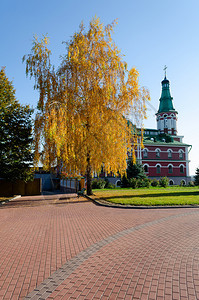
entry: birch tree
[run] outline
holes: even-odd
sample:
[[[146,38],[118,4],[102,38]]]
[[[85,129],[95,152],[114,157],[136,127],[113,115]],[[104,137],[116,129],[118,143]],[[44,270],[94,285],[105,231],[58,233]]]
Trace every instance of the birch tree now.
[[[45,36],[41,41],[34,37],[31,53],[24,57],[26,64],[26,74],[35,78],[35,88],[39,90],[40,98],[38,104],[38,111],[35,121],[35,160],[38,161],[42,155],[43,166],[48,169],[60,163],[63,171],[72,174],[85,174],[87,178],[87,195],[92,194],[91,179],[93,172],[100,173],[102,165],[106,172],[110,172],[123,174],[126,170],[127,150],[131,148],[133,143],[135,149],[137,137],[136,125],[141,126],[146,114],[145,100],[149,98],[148,91],[139,87],[138,78],[138,71],[134,68],[128,70],[123,56],[115,44],[112,38],[113,29],[116,22],[104,27],[98,18],[93,18],[90,23],[88,30],[81,24],[78,32],[73,35],[70,41],[65,43],[66,51],[62,58],[60,66],[55,71],[55,67],[50,64],[51,53],[48,48],[48,40]],[[129,114],[133,115],[134,119],[133,127],[126,119]]]

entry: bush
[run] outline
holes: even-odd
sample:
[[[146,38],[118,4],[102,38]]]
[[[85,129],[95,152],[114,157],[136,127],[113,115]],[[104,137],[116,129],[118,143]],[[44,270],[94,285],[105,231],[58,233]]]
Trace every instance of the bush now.
[[[151,183],[151,180],[149,178],[145,178],[144,180],[143,178],[143,184],[142,182],[143,185],[141,186],[149,188]]]
[[[164,177],[159,180],[159,185],[162,187],[166,188],[168,186],[169,180],[167,177]]]
[[[106,181],[102,179],[97,180],[99,179],[94,179],[92,182],[92,188],[95,189],[103,189],[105,187],[106,183]]]
[[[115,185],[111,183],[110,183],[106,178],[105,183],[106,181],[105,188],[110,189],[116,188],[115,187]]]
[[[133,189],[137,188],[140,188],[145,187],[149,188],[150,184],[150,179],[146,178],[145,179],[141,179],[131,178],[130,180],[129,178],[129,183],[130,187],[135,188]]]
[[[135,178],[131,178],[130,180],[129,178],[129,183],[130,187],[134,189],[138,187],[137,184],[137,179]]]
[[[159,181],[157,179],[153,179],[151,183],[151,186],[156,187],[159,185]]]
[[[137,179],[137,187],[139,188],[144,187],[144,184],[142,179]]]
[[[127,179],[126,175],[123,175],[121,179],[121,187],[123,188],[130,187],[130,184],[128,178]]]
[[[188,184],[189,187],[194,187],[195,185],[193,181],[190,181]]]
[[[150,179],[146,178],[142,179],[137,179],[137,187],[139,188],[143,188],[145,187],[149,188],[150,184]]]

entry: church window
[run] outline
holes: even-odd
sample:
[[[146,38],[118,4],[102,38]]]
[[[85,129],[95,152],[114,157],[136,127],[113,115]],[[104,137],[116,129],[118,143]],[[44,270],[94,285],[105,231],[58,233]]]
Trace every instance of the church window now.
[[[182,164],[180,167],[180,173],[184,173],[184,166]]]
[[[175,127],[174,126],[173,118],[171,118],[171,128]]]
[[[164,128],[167,128],[167,115],[164,115]]]
[[[179,153],[179,158],[182,159],[183,159],[183,150],[180,150]]]
[[[174,184],[173,180],[170,180],[169,183],[169,185],[173,185]]]
[[[180,184],[181,186],[185,186],[186,184],[185,180],[181,180]]]
[[[156,157],[159,158],[160,158],[160,149],[158,149],[154,150],[156,151]]]
[[[168,158],[172,158],[172,150],[169,149],[168,152]]]
[[[160,165],[157,165],[156,170],[156,171],[159,175],[161,171]]]
[[[173,173],[173,169],[172,165],[169,165],[169,166],[168,170],[170,174]]]
[[[148,151],[149,150],[145,149],[143,151],[143,157],[146,158],[148,157]]]
[[[147,174],[148,172],[148,165],[144,165],[144,170]]]

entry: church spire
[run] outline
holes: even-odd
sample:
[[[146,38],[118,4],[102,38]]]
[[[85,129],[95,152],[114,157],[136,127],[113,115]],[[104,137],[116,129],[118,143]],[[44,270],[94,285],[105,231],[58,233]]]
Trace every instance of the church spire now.
[[[165,73],[165,77],[163,81],[161,82],[162,84],[162,90],[161,97],[159,101],[160,101],[158,113],[166,112],[175,111],[174,107],[173,106],[173,98],[171,97],[170,90],[170,85],[169,81],[166,77],[166,69],[167,69],[166,65],[164,69]]]
[[[167,67],[165,65],[164,69],[165,73],[165,77],[163,81],[161,82],[162,86],[161,98],[158,100],[160,101],[159,106],[158,112],[156,113],[157,119],[157,129],[158,129],[160,133],[166,133],[172,135],[177,135],[177,112],[174,108],[173,103],[173,98],[171,97],[170,90],[170,85],[169,81],[166,77],[166,71]]]

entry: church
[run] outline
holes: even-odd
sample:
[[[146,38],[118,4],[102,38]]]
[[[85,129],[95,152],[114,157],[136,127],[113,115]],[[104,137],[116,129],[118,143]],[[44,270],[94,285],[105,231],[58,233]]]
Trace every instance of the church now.
[[[178,113],[174,106],[173,99],[170,92],[170,83],[166,76],[166,70],[165,72],[165,79],[161,82],[162,86],[161,96],[159,100],[159,108],[156,114],[157,129],[144,129],[144,133],[143,142],[144,146],[143,150],[138,144],[136,151],[136,160],[143,165],[146,175],[151,179],[160,179],[160,177],[168,177],[170,185],[188,184],[191,179],[189,175],[189,160],[188,156],[192,146],[183,142],[183,136],[178,135],[177,128],[177,119]]]

